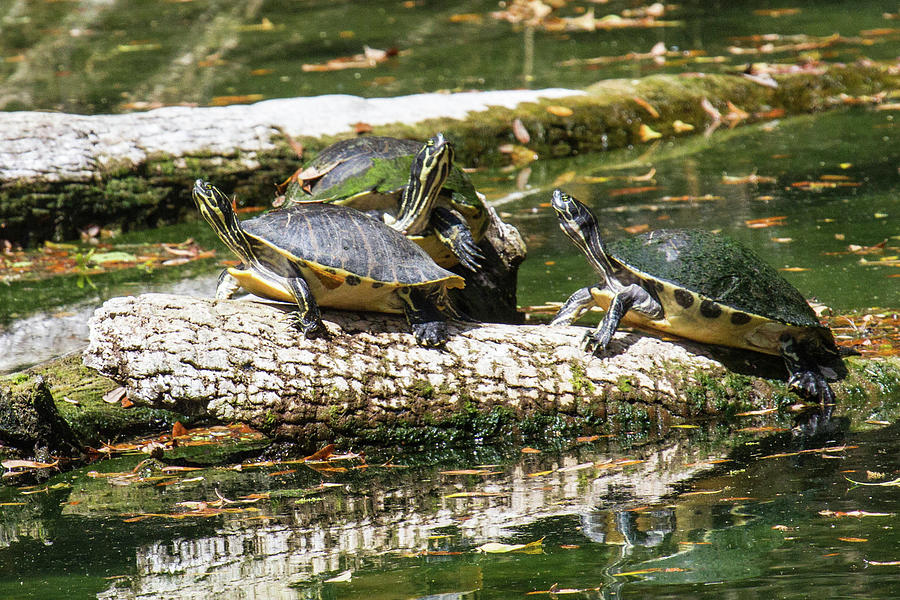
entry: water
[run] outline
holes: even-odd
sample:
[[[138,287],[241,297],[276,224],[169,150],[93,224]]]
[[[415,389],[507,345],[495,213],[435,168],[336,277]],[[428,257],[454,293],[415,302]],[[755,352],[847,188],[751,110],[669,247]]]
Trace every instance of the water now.
[[[276,464],[242,469],[210,468],[164,476],[157,470],[141,471],[148,479],[87,476],[88,470],[129,473],[141,457],[123,457],[53,478],[38,490],[0,491],[0,596],[7,598],[342,598],[518,598],[557,586],[580,598],[809,598],[812,589],[821,598],[894,598],[900,590],[900,566],[899,546],[898,485],[854,485],[892,482],[900,471],[898,426],[876,427],[815,441],[792,440],[788,434],[753,434],[738,428],[755,423],[747,419],[733,427],[672,431],[664,438],[634,435],[585,443],[568,440],[566,452],[530,454],[481,448],[432,458],[370,456],[365,470],[359,457],[326,465]],[[177,502],[215,502],[219,495],[234,501],[231,514],[165,517],[198,509]],[[248,504],[236,502],[254,493],[265,499]],[[482,474],[454,474],[468,468]]]
[[[316,470],[301,464],[166,473],[147,468],[144,479],[91,477],[90,471],[129,473],[145,455],[123,456],[55,477],[34,489],[0,488],[0,598],[411,598],[454,600],[537,597],[612,598],[894,598],[900,596],[898,487],[851,484],[891,482],[900,475],[900,445],[894,408],[876,416],[894,425],[851,423],[821,440],[793,439],[786,431],[740,431],[751,425],[786,425],[749,420],[587,442],[555,440],[539,454],[523,454],[516,448],[429,449],[396,457],[371,453],[365,470],[359,458]],[[682,27],[584,32],[545,32],[493,21],[486,13],[499,8],[495,0],[446,3],[400,2],[22,2],[0,1],[0,107],[97,113],[184,102],[202,105],[334,92],[382,97],[423,91],[588,85],[599,79],[696,70],[730,73],[750,61],[854,60],[861,56],[894,61],[900,52],[897,32],[865,33],[897,23],[881,15],[898,10],[895,2],[791,2],[800,12],[773,17],[753,13],[768,3],[688,2],[666,17],[685,21]],[[475,172],[476,186],[529,243],[529,257],[520,270],[519,303],[524,306],[560,302],[596,276],[559,230],[547,201],[558,185],[595,208],[608,238],[630,235],[624,228],[697,227],[722,231],[750,245],[804,293],[840,312],[900,306],[897,262],[879,260],[900,255],[900,156],[894,111],[855,108],[762,123],[592,156],[537,161],[522,169]],[[76,277],[0,286],[0,372],[76,347],[84,338],[84,313],[107,297],[168,286],[206,296],[221,259],[231,258],[203,221],[126,236],[122,241],[179,242],[192,236],[219,257],[187,267],[95,276],[95,287],[77,287]],[[849,39],[818,48],[733,56],[727,47],[752,45],[733,37],[769,33],[825,36],[837,32]],[[399,55],[371,69],[305,73],[301,66],[361,52],[363,45],[399,49]],[[559,66],[561,61],[647,52],[660,40],[671,51],[700,50],[704,56],[669,56],[665,65],[639,59],[598,65]],[[256,510],[179,518],[160,516],[191,510],[178,502],[216,501],[264,493],[267,499],[227,507]],[[539,541],[540,547],[501,553],[478,552],[486,544],[527,544]],[[29,333],[45,342],[27,357],[16,353]],[[631,6],[615,1],[595,6],[598,16]],[[755,175],[775,180],[737,184],[723,178]],[[884,242],[881,252],[853,253],[848,248]],[[746,222],[780,216],[771,227],[751,228]],[[478,14],[482,21],[451,22],[451,15]],[[481,475],[441,474],[475,468]]]
[[[322,0],[237,2],[233,0],[74,2],[27,2],[0,0],[0,110],[47,109],[81,113],[122,112],[160,104],[250,102],[268,98],[340,93],[378,97],[439,90],[580,87],[608,77],[637,77],[657,72],[712,71],[729,73],[753,61],[792,62],[799,57],[849,62],[861,57],[896,60],[898,33],[876,31],[893,27],[882,15],[898,11],[892,0],[856,2],[798,0],[789,4],[799,12],[775,17],[754,11],[773,8],[766,2],[718,2],[687,0],[660,19],[683,22],[681,26],[590,31],[533,31],[489,16],[503,6],[495,0],[469,0],[439,3],[395,0]],[[378,49],[396,49],[399,55],[373,67],[311,73],[302,67],[362,53],[365,45]],[[773,52],[759,54],[731,54],[728,47],[754,48],[763,44],[742,38],[763,34],[827,36],[837,33],[844,39],[818,46],[819,40],[773,40]],[[649,52],[659,41],[672,53],[663,66],[642,58],[605,64],[565,66],[564,61]],[[558,13],[573,18],[593,7],[597,18],[635,8],[637,3],[612,0],[608,5],[574,1]],[[785,49],[785,45],[812,42],[814,47]],[[470,15],[469,19],[454,23],[453,16]]]

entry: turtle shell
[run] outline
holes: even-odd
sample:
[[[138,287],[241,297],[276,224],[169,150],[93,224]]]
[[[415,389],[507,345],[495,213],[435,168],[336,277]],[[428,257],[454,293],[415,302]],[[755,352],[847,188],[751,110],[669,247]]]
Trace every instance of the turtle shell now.
[[[303,171],[311,175],[322,173],[321,177],[315,180],[310,189],[312,200],[338,200],[368,193],[395,195],[407,183],[412,159],[422,146],[418,141],[372,136],[339,141],[323,150]]]
[[[422,142],[381,136],[367,136],[339,141],[327,147],[303,169],[299,176],[302,183],[289,186],[286,195],[285,206],[297,202],[320,201],[346,204],[360,210],[394,210],[398,209],[401,190],[407,185],[413,159],[422,147]],[[442,189],[444,194],[451,196],[453,204],[482,208],[482,204],[469,177],[459,168],[453,166]],[[480,238],[487,223],[486,218],[482,218],[483,223],[470,223],[476,238]]]
[[[744,313],[754,314],[779,322],[801,327],[822,328],[814,312],[801,294],[774,269],[749,249],[730,238],[704,231],[671,229],[654,231],[609,243],[606,250],[626,268],[635,272],[644,279],[658,279]]]
[[[300,262],[312,269],[321,277],[333,277],[340,280],[355,278],[397,287],[439,282],[444,282],[449,287],[462,287],[462,278],[440,267],[417,245],[401,234],[363,213],[350,208],[328,204],[312,203],[293,206],[242,222],[243,231],[259,246],[255,253],[257,259],[277,273],[284,275],[293,274],[292,264]]]

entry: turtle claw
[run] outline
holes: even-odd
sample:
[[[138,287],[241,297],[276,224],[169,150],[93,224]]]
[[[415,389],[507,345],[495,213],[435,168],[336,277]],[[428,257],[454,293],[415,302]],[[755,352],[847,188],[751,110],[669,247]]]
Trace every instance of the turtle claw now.
[[[799,371],[791,375],[788,381],[788,386],[796,390],[799,394],[805,398],[815,398],[824,406],[829,406],[835,403],[836,398],[827,381],[821,374],[813,371]]]
[[[413,333],[419,346],[437,348],[443,346],[449,337],[446,322],[442,321],[430,321],[432,322],[416,323],[412,324]]]
[[[483,262],[486,258],[475,243],[470,233],[466,231],[467,235],[460,236],[459,243],[459,247],[455,249],[457,257],[462,265],[469,270],[475,272],[479,271],[482,267]]]
[[[598,330],[593,330],[586,332],[582,339],[582,350],[595,356],[599,356],[604,352],[609,341],[609,339],[604,339],[605,336]]]

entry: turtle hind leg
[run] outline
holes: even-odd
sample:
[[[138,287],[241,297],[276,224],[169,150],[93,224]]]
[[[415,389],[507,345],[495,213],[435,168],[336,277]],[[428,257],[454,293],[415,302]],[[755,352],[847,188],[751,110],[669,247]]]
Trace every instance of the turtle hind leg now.
[[[321,318],[318,306],[313,297],[308,285],[304,279],[298,278],[287,278],[285,281],[294,296],[298,306],[298,310],[295,314],[296,325],[304,334],[306,338],[311,339],[319,338],[327,339],[329,334]]]
[[[779,342],[780,351],[789,373],[788,386],[798,391],[802,397],[810,399],[814,398],[818,400],[820,404],[830,412],[830,408],[834,405],[836,398],[826,378],[821,372],[816,361],[810,358],[800,342],[786,332],[780,337]]]
[[[480,270],[485,257],[477,246],[470,229],[464,218],[456,212],[443,207],[437,207],[432,212],[430,224],[435,234],[442,243],[450,249],[464,267],[471,271],[476,272]]]
[[[597,355],[603,352],[617,329],[622,319],[628,311],[633,309],[654,318],[662,317],[662,308],[659,302],[642,287],[636,284],[631,284],[616,293],[603,319],[596,330],[587,332],[583,338],[582,345],[584,351]]]
[[[425,347],[438,347],[443,346],[449,337],[445,318],[427,293],[418,288],[403,287],[397,292],[403,303],[405,316],[412,330],[418,344]]]

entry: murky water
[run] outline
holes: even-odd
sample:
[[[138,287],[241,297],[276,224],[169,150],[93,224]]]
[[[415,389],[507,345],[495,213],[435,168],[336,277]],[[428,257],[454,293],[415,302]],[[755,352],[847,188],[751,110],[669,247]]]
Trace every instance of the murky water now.
[[[375,456],[326,465],[289,464],[180,472],[146,468],[136,477],[98,477],[89,471],[129,473],[145,455],[120,457],[54,478],[33,489],[0,489],[0,598],[422,598],[448,600],[537,597],[614,598],[894,598],[900,596],[898,425],[856,424],[818,440],[793,439],[786,431],[739,431],[745,426],[773,424],[748,420],[731,425],[560,444],[568,450],[523,454],[517,449],[483,448],[397,457]],[[729,71],[753,60],[897,58],[900,34],[889,31],[896,2],[794,2],[780,17],[753,13],[769,3],[686,2],[666,17],[685,21],[681,27],[583,32],[543,32],[492,20],[498,2],[257,2],[0,2],[0,104],[7,109],[54,109],[90,113],[123,111],[159,103],[216,103],[329,92],[382,96],[443,89],[579,86],[607,77],[635,77],[658,71]],[[529,243],[529,257],[520,270],[519,302],[524,306],[560,301],[596,277],[561,232],[546,202],[557,185],[594,207],[609,239],[640,229],[687,226],[721,230],[751,246],[806,294],[839,311],[900,306],[900,183],[896,112],[858,108],[762,123],[594,156],[534,162],[524,168],[473,173],[474,182]],[[184,293],[206,294],[219,264],[214,259],[184,270],[93,277],[96,288],[77,287],[76,277],[51,283],[13,283],[0,291],[0,372],[64,352],[84,339],[84,313],[107,297],[173,285]],[[837,32],[847,39],[762,55],[730,54],[727,47],[754,45],[738,37],[769,33],[827,36]],[[398,49],[400,54],[370,69],[312,72],[301,67],[361,52],[363,45]],[[231,258],[202,221],[129,237],[174,242],[191,237]],[[671,51],[690,51],[660,64],[644,58],[564,66],[561,61],[648,52],[660,40]],[[601,14],[633,7],[616,1],[605,4],[571,3]],[[21,352],[25,339],[42,341],[31,355]],[[897,421],[891,411],[876,420]]]

